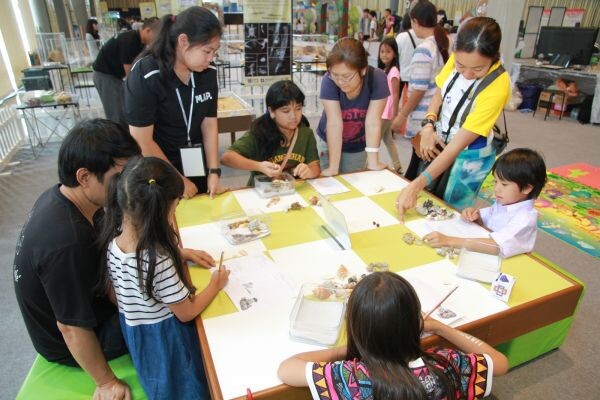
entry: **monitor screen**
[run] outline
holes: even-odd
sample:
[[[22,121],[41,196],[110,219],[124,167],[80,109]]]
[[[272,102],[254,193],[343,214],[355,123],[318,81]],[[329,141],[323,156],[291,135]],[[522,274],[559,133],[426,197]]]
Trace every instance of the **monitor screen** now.
[[[588,65],[594,48],[594,44],[598,35],[598,28],[560,27],[542,27],[540,33],[537,45],[536,57],[543,53],[546,57],[551,54],[554,56],[558,54],[563,55],[569,55],[571,59],[570,64]]]

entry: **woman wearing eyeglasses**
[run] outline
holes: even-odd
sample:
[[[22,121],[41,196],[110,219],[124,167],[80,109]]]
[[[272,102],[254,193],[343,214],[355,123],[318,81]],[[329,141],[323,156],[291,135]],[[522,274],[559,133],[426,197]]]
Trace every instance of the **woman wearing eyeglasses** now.
[[[381,136],[381,118],[389,93],[385,72],[368,66],[367,54],[361,42],[352,38],[342,38],[334,45],[326,61],[328,70],[322,82],[320,95],[324,110],[317,129],[317,146],[320,156],[322,175],[328,176],[361,170],[366,166],[372,170],[382,169],[387,166],[379,161],[379,151]]]

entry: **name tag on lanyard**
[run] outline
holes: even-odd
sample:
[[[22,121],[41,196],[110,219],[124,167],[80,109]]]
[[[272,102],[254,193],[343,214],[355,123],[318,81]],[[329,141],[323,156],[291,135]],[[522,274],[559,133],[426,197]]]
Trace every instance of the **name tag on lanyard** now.
[[[190,134],[192,122],[194,103],[195,82],[193,73],[192,71],[191,78],[192,87],[191,94],[189,117],[186,115],[178,88],[176,91],[183,118],[186,125],[187,137],[187,146],[179,148],[182,162],[183,175],[187,177],[202,177],[206,176],[206,172],[203,157],[204,157],[202,144],[196,144],[192,145]]]

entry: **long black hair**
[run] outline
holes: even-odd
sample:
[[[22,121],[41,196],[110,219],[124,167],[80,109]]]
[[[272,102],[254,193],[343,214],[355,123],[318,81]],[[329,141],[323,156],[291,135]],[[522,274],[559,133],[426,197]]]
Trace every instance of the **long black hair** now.
[[[449,59],[449,40],[446,32],[437,22],[437,10],[434,4],[428,1],[420,1],[414,6],[410,12],[410,18],[417,20],[420,25],[427,28],[434,28],[434,36],[437,47],[442,56],[444,63]]]
[[[420,342],[423,325],[420,302],[412,286],[398,274],[387,272],[375,272],[362,279],[354,289],[349,299],[346,315],[347,339],[347,360],[357,359],[364,362],[369,372],[373,390],[373,399],[384,399],[422,400],[428,398],[425,389],[409,368],[409,362],[421,357],[431,374],[435,376],[444,387],[446,398],[454,400],[459,379],[449,360],[421,351]],[[450,380],[442,370],[433,364],[432,359],[438,365],[443,365],[443,370],[452,371]]]
[[[107,250],[112,240],[121,233],[124,216],[128,217],[135,228],[138,238],[135,255],[137,263],[138,283],[141,292],[158,302],[153,293],[153,285],[157,264],[167,257],[172,262],[179,278],[193,295],[195,289],[184,269],[184,264],[179,251],[179,237],[170,220],[170,213],[174,201],[180,198],[184,191],[184,184],[179,174],[172,165],[161,159],[154,157],[136,157],[129,160],[122,172],[113,176],[109,184],[106,208],[102,229],[99,239],[102,251],[101,264],[102,277],[101,284],[108,287],[110,281],[107,272]],[[147,271],[145,282],[143,271]]]
[[[164,81],[173,73],[173,69],[175,62],[177,41],[180,34],[187,35],[190,46],[202,45],[208,43],[213,39],[222,35],[222,26],[219,20],[211,11],[206,8],[198,6],[193,6],[185,10],[178,15],[168,14],[161,18],[159,30],[155,35],[152,43],[147,50],[142,53],[139,58],[141,58],[147,55],[152,55],[158,62],[161,77]]]
[[[285,136],[279,129],[276,123],[271,117],[268,110],[265,114],[255,119],[250,128],[251,133],[256,139],[258,154],[260,160],[267,160],[273,156],[279,147],[285,140]],[[279,108],[286,106],[294,102],[303,106],[305,100],[305,96],[299,87],[293,82],[289,80],[281,80],[271,85],[267,92],[265,100],[266,105],[270,110],[274,111]],[[303,116],[299,126],[309,126],[307,118]]]
[[[392,37],[387,37],[380,43],[380,48],[385,45],[391,48],[395,55],[389,65],[385,65],[378,55],[378,67],[386,72],[387,75],[394,66],[400,70],[399,63],[399,52],[396,40]]]
[[[493,18],[487,17],[476,17],[470,19],[462,25],[458,31],[455,47],[456,51],[462,51],[468,53],[475,51],[481,55],[492,60],[492,65],[500,59],[500,48],[502,36],[501,29],[498,23]]]
[[[94,29],[94,25],[98,26],[98,21],[94,19],[88,19],[86,25],[86,33],[88,33],[92,35],[95,40],[99,40],[100,38],[98,31]]]

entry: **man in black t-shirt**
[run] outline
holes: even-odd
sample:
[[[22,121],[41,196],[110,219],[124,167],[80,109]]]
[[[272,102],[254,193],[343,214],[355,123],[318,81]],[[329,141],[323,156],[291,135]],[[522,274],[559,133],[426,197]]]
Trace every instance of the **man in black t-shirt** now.
[[[129,73],[132,63],[136,58],[153,39],[154,32],[159,24],[158,18],[153,17],[144,21],[141,29],[126,31],[108,40],[101,48],[96,59],[93,64],[94,73],[93,80],[100,97],[105,112],[106,118],[126,126],[124,117],[122,100],[123,94],[123,80]]]
[[[111,121],[96,119],[81,122],[71,130],[64,140],[59,153],[59,177],[61,184],[50,188],[40,196],[34,205],[22,230],[16,247],[13,274],[16,297],[28,331],[36,351],[48,360],[71,366],[81,366],[97,384],[94,398],[127,398],[129,391],[127,385],[115,377],[106,360],[117,357],[127,352],[121,333],[117,310],[100,288],[100,255],[96,244],[98,223],[106,197],[106,186],[110,177],[122,169],[128,158],[142,153],[136,141],[118,124]]]

